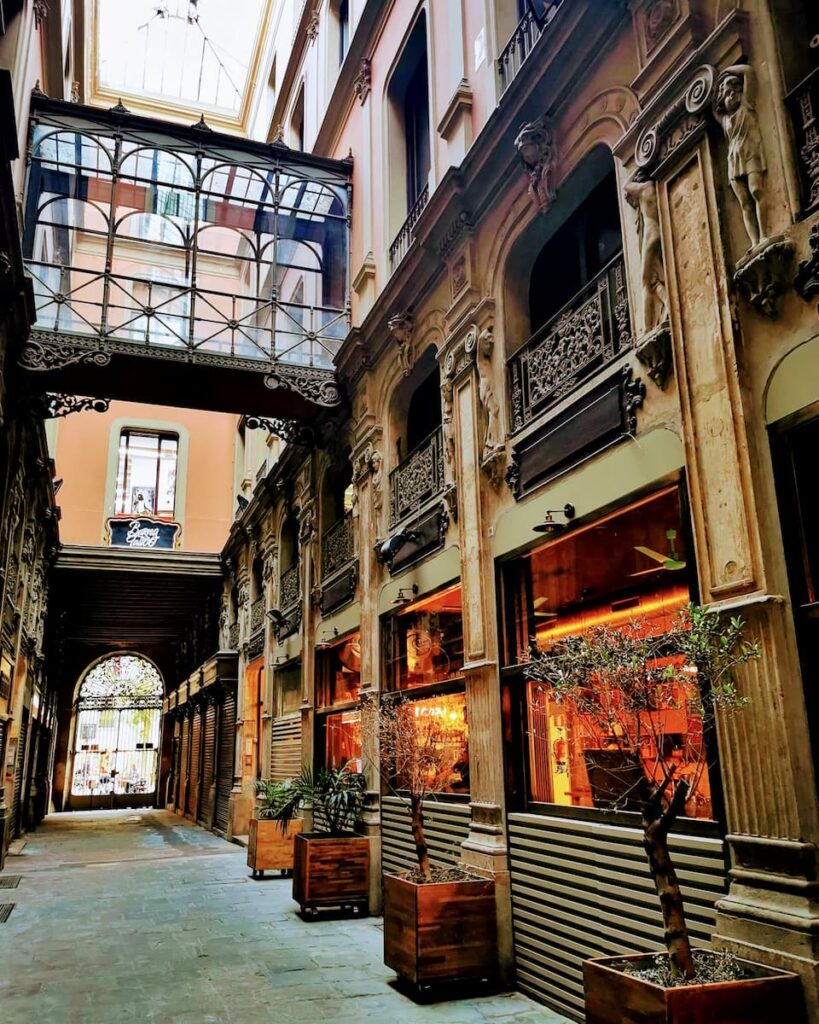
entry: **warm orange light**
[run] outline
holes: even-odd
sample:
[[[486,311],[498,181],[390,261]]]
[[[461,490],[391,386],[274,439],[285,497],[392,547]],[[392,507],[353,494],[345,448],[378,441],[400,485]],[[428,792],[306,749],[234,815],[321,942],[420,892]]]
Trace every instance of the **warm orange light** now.
[[[598,625],[619,626],[633,619],[658,613],[670,614],[683,608],[690,600],[689,591],[686,586],[676,586],[636,605],[616,610],[591,610],[587,613],[579,613],[553,626],[540,627],[536,632],[536,638],[538,642],[550,643],[568,636],[584,632]]]

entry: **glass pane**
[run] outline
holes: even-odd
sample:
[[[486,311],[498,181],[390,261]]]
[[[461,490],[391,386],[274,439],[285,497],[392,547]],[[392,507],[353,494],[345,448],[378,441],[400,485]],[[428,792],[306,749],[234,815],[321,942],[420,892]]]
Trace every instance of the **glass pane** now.
[[[357,772],[363,771],[363,762],[361,754],[361,724],[359,711],[347,711],[340,713],[328,715],[324,718],[325,738],[324,761],[326,767],[342,768]]]
[[[430,741],[436,746],[435,754],[430,759],[430,767],[427,784],[431,791],[454,793],[469,792],[469,772],[468,731],[465,692],[459,692],[408,701],[399,707],[399,714],[406,715],[415,730],[417,745],[422,748]],[[398,775],[394,781],[397,789],[407,788],[407,781]],[[442,775],[432,767],[433,763],[439,766],[445,765]]]
[[[395,689],[412,688],[460,677],[463,664],[463,637],[461,591],[460,584],[434,595],[416,602],[387,622],[390,638],[388,650],[388,669],[391,687]]]

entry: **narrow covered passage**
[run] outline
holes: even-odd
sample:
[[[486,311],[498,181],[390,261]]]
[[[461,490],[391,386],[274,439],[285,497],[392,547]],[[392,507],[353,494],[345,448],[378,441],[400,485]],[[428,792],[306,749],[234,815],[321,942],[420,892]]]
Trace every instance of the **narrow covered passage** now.
[[[393,1021],[480,1024],[502,1020],[511,1024],[566,1024],[560,1017],[517,994],[500,994],[448,1003],[417,1005],[393,987],[394,974],[382,964],[382,932],[379,919],[301,921],[290,897],[290,882],[283,878],[254,883],[249,877],[244,850],[169,812],[145,809],[51,815],[8,859],[3,877],[21,877],[17,887],[1,894],[0,903],[15,905],[0,929],[0,955],[5,966],[0,985],[4,1021],[36,1020],[45,1024],[105,1024],[131,1021],[182,1024],[308,1021],[330,1016],[337,1020],[386,1019]]]

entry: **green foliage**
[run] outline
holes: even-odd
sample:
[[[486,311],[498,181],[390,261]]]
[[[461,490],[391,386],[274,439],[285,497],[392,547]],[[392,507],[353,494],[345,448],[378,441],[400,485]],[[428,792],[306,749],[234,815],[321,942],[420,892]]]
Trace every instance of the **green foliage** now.
[[[306,805],[312,806],[313,812],[324,821],[330,834],[340,835],[353,829],[363,807],[366,791],[366,780],[364,774],[347,771],[342,768],[331,768],[323,767],[315,774],[307,767],[296,778],[279,783],[257,783],[257,805],[260,809],[259,816],[280,821],[284,830]],[[262,803],[258,798],[259,792],[263,793],[265,814],[261,811]]]

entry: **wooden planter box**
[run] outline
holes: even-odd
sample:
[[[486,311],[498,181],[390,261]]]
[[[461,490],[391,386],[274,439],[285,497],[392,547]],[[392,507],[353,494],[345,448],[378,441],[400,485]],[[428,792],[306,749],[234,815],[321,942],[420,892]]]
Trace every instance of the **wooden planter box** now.
[[[367,914],[369,890],[369,841],[364,837],[351,834],[340,837],[330,837],[323,833],[301,833],[295,837],[294,852],[293,897],[303,911],[308,910],[314,913],[321,907],[337,907],[359,913]]]
[[[586,1024],[769,1024],[776,1021],[791,1024],[804,1024],[806,1017],[800,977],[796,975],[746,961],[739,961],[753,971],[753,977],[731,982],[684,986],[669,989],[623,974],[622,965],[627,962],[638,964],[644,960],[648,966],[652,958],[644,954],[588,960],[584,964],[584,983],[586,1010]]]
[[[402,978],[420,988],[434,983],[484,979],[494,981],[497,977],[497,931],[494,881],[472,880],[419,884],[394,874],[385,874],[383,879],[384,893],[384,961]]]
[[[280,822],[275,820],[252,818],[250,822],[250,828],[247,852],[247,864],[252,870],[252,878],[263,877],[265,870],[279,870],[283,875],[287,872],[292,872],[294,865],[294,841],[296,834],[301,833],[302,823],[300,819],[288,822],[287,832],[283,834]]]

